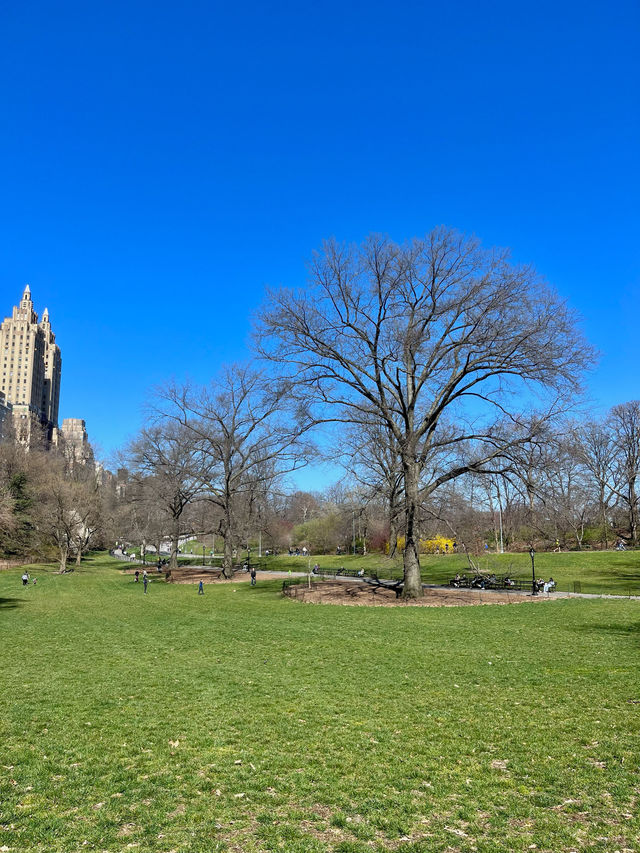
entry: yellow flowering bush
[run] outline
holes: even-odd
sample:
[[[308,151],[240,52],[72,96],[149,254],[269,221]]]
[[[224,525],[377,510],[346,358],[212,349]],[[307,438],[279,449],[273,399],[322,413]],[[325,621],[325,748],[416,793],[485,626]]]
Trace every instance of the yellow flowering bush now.
[[[443,536],[437,536],[430,539],[420,539],[419,546],[420,553],[428,554],[445,553],[453,553],[453,548],[454,540]],[[397,542],[397,549],[400,553],[405,549],[405,536],[399,536]],[[389,553],[389,542],[386,545],[386,553]]]

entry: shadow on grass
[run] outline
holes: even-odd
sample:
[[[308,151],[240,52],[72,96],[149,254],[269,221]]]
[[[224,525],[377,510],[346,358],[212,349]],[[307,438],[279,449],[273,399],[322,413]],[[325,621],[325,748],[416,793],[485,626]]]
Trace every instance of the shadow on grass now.
[[[609,569],[603,569],[600,574],[603,579],[614,579],[627,582],[633,585],[640,586],[640,575],[637,569],[634,571],[624,571],[614,568]]]
[[[0,609],[10,609],[18,607],[22,605],[26,600],[19,598],[8,598],[0,597]]]
[[[608,622],[606,623],[592,623],[576,626],[574,630],[584,633],[598,633],[617,636],[623,636],[627,637],[634,636],[640,636],[640,622],[632,623]]]

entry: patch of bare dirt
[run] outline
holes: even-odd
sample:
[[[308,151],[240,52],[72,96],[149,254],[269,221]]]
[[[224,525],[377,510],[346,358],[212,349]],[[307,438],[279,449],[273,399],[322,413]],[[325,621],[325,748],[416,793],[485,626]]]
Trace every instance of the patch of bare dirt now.
[[[289,593],[292,598],[305,603],[399,607],[415,606],[422,607],[448,607],[482,605],[502,605],[553,600],[542,595],[536,596],[520,592],[458,589],[452,588],[426,588],[422,599],[404,601],[401,597],[397,599],[394,591],[362,583],[326,582],[314,582],[310,589],[304,584],[297,585],[290,588]]]
[[[220,569],[205,569],[201,567],[182,567],[172,570],[164,567],[160,573],[155,567],[149,567],[147,571],[150,580],[160,580],[180,584],[197,584],[202,580],[205,585],[213,583],[235,583],[249,581],[251,576],[245,571],[236,571],[232,579],[227,580],[223,577]],[[142,582],[143,567],[134,566],[120,571],[124,575],[134,575],[137,569]]]

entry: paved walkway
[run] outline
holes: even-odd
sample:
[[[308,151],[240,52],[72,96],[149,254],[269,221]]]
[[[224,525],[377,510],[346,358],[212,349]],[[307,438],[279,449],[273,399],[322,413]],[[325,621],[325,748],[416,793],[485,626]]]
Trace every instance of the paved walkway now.
[[[548,593],[538,593],[539,597],[552,598],[610,599],[615,600],[625,599],[630,600],[640,600],[640,595],[614,594],[579,593],[567,591],[556,591]],[[275,579],[306,578],[310,575],[308,571],[280,571],[258,570],[257,575]],[[362,578],[346,577],[338,575],[320,573],[315,575],[311,573],[311,578],[330,578],[336,581],[354,583],[363,583]],[[449,589],[449,585],[440,585],[423,583],[423,588]],[[483,590],[483,592],[492,593],[497,595],[510,594],[512,590]],[[212,569],[211,565],[207,566],[192,565],[184,568],[199,569],[197,568]],[[118,557],[124,561],[142,563],[142,561],[124,557]],[[239,579],[244,576],[242,572]]]

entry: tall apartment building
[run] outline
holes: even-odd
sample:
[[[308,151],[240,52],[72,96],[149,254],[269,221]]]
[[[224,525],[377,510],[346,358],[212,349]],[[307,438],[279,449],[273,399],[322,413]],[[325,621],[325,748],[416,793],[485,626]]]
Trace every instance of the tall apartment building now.
[[[54,442],[61,445],[69,463],[72,467],[77,464],[81,465],[94,464],[94,459],[93,450],[89,442],[85,421],[82,419],[68,418],[63,420],[61,429],[58,431],[58,435],[54,437]]]
[[[12,316],[5,318],[0,327],[0,391],[3,395],[7,406],[11,407],[13,424],[17,440],[27,442],[33,439],[39,430],[47,443],[51,441],[57,428],[61,371],[61,357],[50,322],[48,310],[44,311],[41,322],[34,310],[29,285],[26,285],[19,306],[14,306]]]

